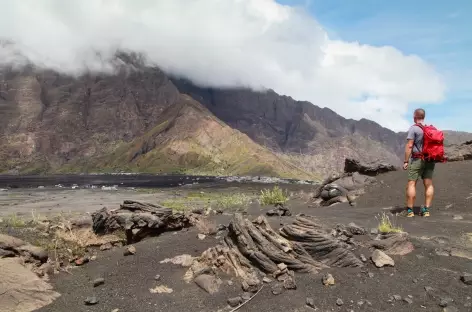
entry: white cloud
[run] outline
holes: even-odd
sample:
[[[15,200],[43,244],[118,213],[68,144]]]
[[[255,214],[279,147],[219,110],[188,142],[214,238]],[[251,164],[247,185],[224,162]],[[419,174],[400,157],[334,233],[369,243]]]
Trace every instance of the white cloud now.
[[[445,87],[439,74],[419,57],[405,55],[393,47],[376,47],[357,43],[331,40],[318,22],[301,10],[279,4],[271,0],[42,0],[3,0],[0,24],[0,36],[17,42],[26,56],[38,64],[64,71],[77,73],[85,67],[96,68],[103,65],[94,56],[92,48],[108,55],[118,47],[145,53],[151,61],[168,71],[186,76],[198,83],[214,86],[248,86],[258,89],[265,87],[301,100],[308,100],[321,107],[328,107],[348,118],[369,118],[395,130],[402,130],[411,123],[405,119],[409,103],[433,103],[442,101]],[[0,54],[0,62],[11,58],[4,57],[7,51],[4,47]]]

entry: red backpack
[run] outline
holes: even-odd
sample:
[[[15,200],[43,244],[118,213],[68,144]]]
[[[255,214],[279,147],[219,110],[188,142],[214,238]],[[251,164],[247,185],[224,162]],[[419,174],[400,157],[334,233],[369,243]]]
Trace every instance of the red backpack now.
[[[425,160],[435,162],[446,162],[446,158],[444,154],[444,133],[433,126],[429,125],[415,124],[423,130],[423,146],[422,153],[415,156]]]

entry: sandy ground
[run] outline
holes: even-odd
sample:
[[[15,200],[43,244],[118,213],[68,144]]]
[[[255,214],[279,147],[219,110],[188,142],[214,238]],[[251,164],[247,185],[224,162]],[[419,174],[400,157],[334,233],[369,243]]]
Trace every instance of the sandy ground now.
[[[393,220],[409,233],[415,246],[415,251],[405,257],[395,256],[396,267],[379,269],[369,263],[365,269],[329,269],[335,278],[336,286],[327,288],[321,284],[321,275],[296,274],[297,290],[285,292],[277,296],[273,296],[268,285],[251,301],[237,311],[393,311],[472,311],[472,287],[461,282],[458,277],[464,272],[472,273],[472,196],[472,161],[439,165],[436,174],[436,197],[430,218],[415,217],[411,218],[397,217]],[[195,256],[218,242],[213,236],[199,241],[196,228],[147,239],[135,245],[137,250],[136,255],[125,257],[121,248],[99,253],[97,260],[72,270],[70,274],[62,273],[53,277],[52,282],[62,296],[52,304],[38,311],[117,311],[162,311],[173,312],[188,311],[215,312],[226,307],[226,299],[242,294],[237,282],[228,286],[226,277],[219,294],[209,295],[192,283],[187,285],[182,279],[186,269],[176,265],[159,263],[164,259],[186,253]],[[379,215],[383,212],[395,211],[395,207],[403,205],[406,172],[394,172],[379,176],[380,183],[370,188],[367,194],[360,198],[356,207],[342,204],[331,207],[310,208],[308,204],[299,199],[290,200],[289,205],[294,214],[302,213],[316,216],[327,225],[352,222],[370,228],[377,227]],[[96,190],[71,190],[48,193],[44,190],[28,197],[24,193],[16,199],[2,197],[2,213],[9,212],[13,209],[27,213],[33,209],[72,209],[78,211],[93,211],[105,205],[116,206],[124,199],[135,199],[143,201],[156,201],[186,191],[181,188],[150,194],[133,191],[107,192]],[[169,294],[152,294],[149,289],[163,283],[174,290]],[[270,222],[274,228],[291,221],[291,217],[271,217]],[[250,218],[266,212],[254,204],[248,211]],[[100,302],[93,306],[84,306],[84,298],[95,295]],[[389,302],[389,298],[396,294],[404,298],[411,296],[412,304],[402,301]],[[229,214],[214,217],[216,223],[227,224],[231,218]],[[104,277],[106,281],[104,285],[94,288],[91,281],[98,277]],[[447,310],[439,306],[440,300],[449,297],[453,299]],[[305,303],[307,297],[313,298],[318,309],[308,308]],[[452,256],[438,255],[438,249],[452,251]],[[336,305],[336,299],[342,299],[343,306]],[[233,187],[225,191],[234,192],[241,189]],[[162,275],[159,282],[154,279],[156,274]],[[422,204],[420,191],[418,195],[418,205]],[[425,291],[425,287],[432,287],[432,291]],[[213,190],[223,192],[224,188]],[[453,218],[459,215],[463,218]]]
[[[111,208],[117,208],[125,200],[136,200],[154,202],[166,199],[170,191],[147,193],[125,188],[117,191],[110,191],[98,189],[52,189],[14,189],[7,191],[0,192],[0,215],[6,215],[14,213],[26,216],[30,215],[32,211],[46,216],[52,214],[63,213],[74,213],[81,214],[89,212],[93,212],[105,206]]]

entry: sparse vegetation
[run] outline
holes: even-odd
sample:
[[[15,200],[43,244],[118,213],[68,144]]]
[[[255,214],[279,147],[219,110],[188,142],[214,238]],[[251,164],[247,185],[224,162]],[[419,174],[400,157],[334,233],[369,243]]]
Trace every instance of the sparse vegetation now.
[[[18,228],[22,228],[26,226],[27,223],[23,217],[19,216],[15,213],[11,214],[2,218],[1,226],[5,227]]]
[[[275,185],[272,189],[268,189],[262,190],[259,199],[260,204],[263,205],[267,205],[284,204],[289,198],[287,191],[282,190],[279,186]]]
[[[179,212],[190,210],[194,208],[201,207],[206,209],[209,208],[225,210],[231,210],[240,211],[245,210],[252,201],[252,197],[243,193],[234,193],[228,194],[214,193],[194,192],[188,194],[184,197],[180,197],[166,200],[160,203],[164,206],[171,208],[176,211],[181,211]]]
[[[216,201],[216,206],[221,209],[226,210],[231,210],[236,208],[237,210],[244,209],[249,205],[251,201],[251,197],[248,196],[242,193],[234,193],[236,194],[232,194],[218,198]]]
[[[378,228],[379,232],[384,233],[396,233],[403,232],[403,228],[399,226],[392,222],[389,216],[384,212],[380,217]],[[376,219],[378,219],[377,216]]]

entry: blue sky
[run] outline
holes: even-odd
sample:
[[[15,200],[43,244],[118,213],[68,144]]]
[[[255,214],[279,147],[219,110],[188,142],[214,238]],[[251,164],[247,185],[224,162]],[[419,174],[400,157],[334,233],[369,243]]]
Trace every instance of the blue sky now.
[[[406,54],[416,54],[434,66],[443,77],[447,86],[447,91],[444,102],[437,104],[420,104],[427,110],[428,122],[445,129],[451,129],[472,132],[472,0],[413,0],[397,0],[393,1],[381,0],[278,0],[279,3],[304,7],[320,22],[332,39],[341,39],[345,41],[357,41],[363,44],[378,46],[389,45],[394,47]],[[413,103],[409,107],[413,110],[417,105]]]

